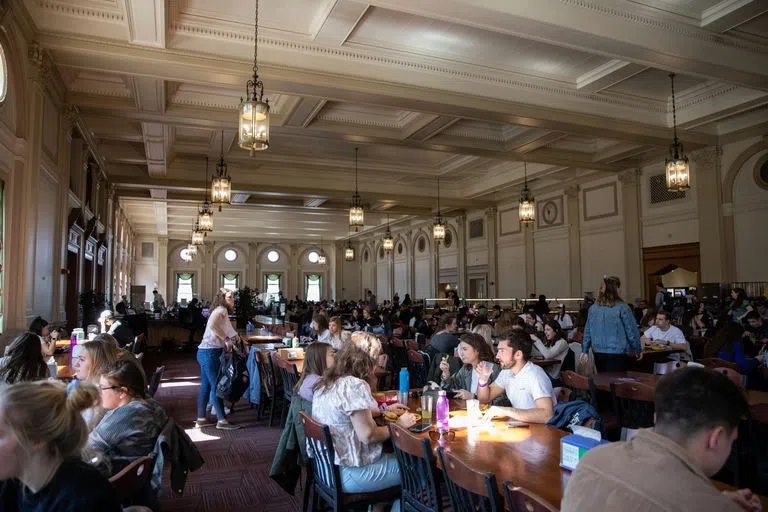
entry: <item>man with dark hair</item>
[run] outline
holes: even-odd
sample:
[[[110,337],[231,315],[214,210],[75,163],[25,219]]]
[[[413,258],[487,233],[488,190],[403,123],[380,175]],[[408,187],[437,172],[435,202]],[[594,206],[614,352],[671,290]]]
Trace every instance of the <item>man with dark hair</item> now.
[[[691,367],[675,371],[659,380],[655,394],[656,423],[654,428],[640,430],[630,441],[613,443],[592,449],[581,459],[568,484],[561,505],[561,511],[623,510],[627,511],[666,510],[716,511],[761,510],[760,500],[748,490],[720,492],[710,483],[710,478],[719,471],[731,453],[741,419],[748,414],[748,404],[742,391],[724,375],[708,369]]]
[[[656,288],[655,303],[656,311],[660,311],[664,309],[665,297],[665,289],[662,282],[656,283]]]
[[[692,361],[692,356],[690,346],[683,333],[678,327],[671,325],[671,314],[665,310],[661,310],[656,313],[655,325],[646,330],[641,337],[641,341],[644,346],[649,345],[663,345],[673,349],[678,349],[686,351],[682,355],[682,359],[686,361]],[[676,360],[681,360],[681,354],[675,353],[668,356],[670,358]]]
[[[745,319],[748,325],[746,327],[744,336],[749,338],[759,349],[768,344],[768,323],[761,317],[759,312],[755,311],[752,311],[746,314]]]
[[[488,383],[493,370],[491,365],[478,365],[476,371],[478,377],[477,396],[481,404],[487,403],[506,393],[512,407],[492,407],[486,414],[486,418],[499,417],[508,417],[516,420],[533,423],[545,423],[551,419],[556,401],[551,381],[542,368],[530,362],[533,345],[529,335],[522,330],[508,329],[500,333],[497,356],[502,369],[494,382]]]

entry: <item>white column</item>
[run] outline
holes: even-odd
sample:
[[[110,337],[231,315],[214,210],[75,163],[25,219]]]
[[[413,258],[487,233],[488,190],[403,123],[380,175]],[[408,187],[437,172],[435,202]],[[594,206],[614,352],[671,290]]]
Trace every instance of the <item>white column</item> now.
[[[700,269],[700,282],[721,282],[727,279],[724,273],[726,258],[726,245],[724,241],[724,223],[722,203],[721,160],[722,148],[718,146],[705,148],[696,152],[691,155],[693,166],[691,174],[695,182],[698,206]]]
[[[579,196],[580,192],[578,185],[566,189],[567,206],[569,253],[570,297],[578,297],[582,296],[583,291],[581,279],[580,227],[580,213]]]
[[[525,246],[525,262],[526,284],[526,299],[532,293],[536,293],[535,266],[535,250],[533,233],[534,229],[532,224],[523,224],[522,229],[524,234]]]
[[[487,289],[488,293],[487,297],[490,298],[498,297],[497,293],[498,269],[498,251],[497,208],[494,206],[486,210],[486,233],[488,252],[488,280]]]
[[[456,218],[457,226],[457,249],[458,253],[457,264],[457,285],[459,288],[459,293],[465,297],[469,297],[469,291],[467,273],[467,215],[463,213]]]
[[[634,169],[623,172],[618,176],[622,186],[622,199],[625,249],[625,268],[626,274],[623,284],[623,296],[631,301],[635,297],[643,297],[645,288],[642,253],[641,198],[641,192],[642,174],[640,169]]]

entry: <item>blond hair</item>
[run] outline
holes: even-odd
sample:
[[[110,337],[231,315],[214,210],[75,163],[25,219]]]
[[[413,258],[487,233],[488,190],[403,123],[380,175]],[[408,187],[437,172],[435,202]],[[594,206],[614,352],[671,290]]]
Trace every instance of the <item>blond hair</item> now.
[[[493,350],[492,327],[488,324],[481,324],[476,326],[472,329],[472,333],[478,334],[484,338],[484,339],[491,347]]]
[[[118,360],[119,354],[117,346],[104,341],[93,340],[83,344],[83,348],[87,352],[91,359],[91,367],[88,377],[88,381],[97,382],[107,365],[114,363]]]
[[[82,383],[67,395],[65,384],[57,381],[39,381],[35,382],[22,382],[0,389],[0,408],[5,426],[17,440],[27,456],[35,444],[45,445],[50,458],[62,458],[79,457],[88,437],[88,429],[81,415],[82,411],[94,406],[99,400],[99,393],[96,387],[87,383]]]
[[[382,352],[381,342],[373,333],[358,331],[352,334],[350,343],[344,344],[340,350],[336,353],[334,366],[326,370],[322,377],[315,386],[314,390],[325,390],[331,388],[341,377],[352,376],[367,381],[372,375],[379,356]]]

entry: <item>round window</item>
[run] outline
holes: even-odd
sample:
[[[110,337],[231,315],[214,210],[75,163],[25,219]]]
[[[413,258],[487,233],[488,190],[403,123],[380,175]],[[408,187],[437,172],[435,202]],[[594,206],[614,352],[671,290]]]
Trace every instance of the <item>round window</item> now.
[[[280,258],[280,257],[279,253],[275,250],[270,250],[267,254],[267,258],[269,262],[276,263]]]
[[[307,257],[309,261],[309,262],[314,264],[318,262],[319,258],[319,254],[315,251],[311,251],[308,255]]]
[[[231,249],[227,249],[224,253],[224,257],[226,261],[230,262],[234,262],[237,258],[237,253],[235,250]]]
[[[181,249],[179,253],[179,256],[183,261],[188,262],[192,260],[192,257],[190,256],[188,248],[184,247],[186,248]]]
[[[452,235],[450,231],[446,230],[444,242],[444,246],[445,248],[449,248],[451,246],[452,242]]]
[[[420,237],[418,243],[418,249],[420,253],[423,253],[426,249],[426,240],[424,237]]]

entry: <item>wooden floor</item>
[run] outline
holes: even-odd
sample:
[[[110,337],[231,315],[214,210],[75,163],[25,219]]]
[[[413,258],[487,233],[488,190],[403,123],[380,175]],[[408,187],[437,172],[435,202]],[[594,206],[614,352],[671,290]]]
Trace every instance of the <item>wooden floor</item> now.
[[[165,408],[168,414],[181,425],[195,442],[206,462],[203,468],[189,475],[184,495],[180,497],[171,494],[169,468],[165,471],[162,506],[164,512],[209,512],[265,511],[276,512],[300,510],[300,496],[296,499],[287,493],[270,479],[268,475],[281,431],[278,427],[268,428],[268,420],[256,421],[256,409],[249,409],[245,402],[239,402],[240,409],[231,414],[230,420],[245,427],[235,431],[224,431],[209,427],[199,430],[191,428],[196,415],[196,406],[200,383],[200,370],[194,353],[163,353],[149,354],[145,366],[148,371],[158,365],[165,364],[166,370],[156,398]]]

